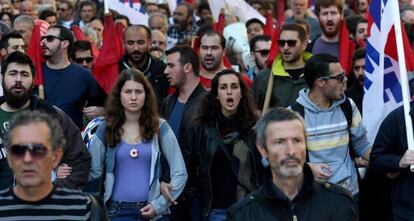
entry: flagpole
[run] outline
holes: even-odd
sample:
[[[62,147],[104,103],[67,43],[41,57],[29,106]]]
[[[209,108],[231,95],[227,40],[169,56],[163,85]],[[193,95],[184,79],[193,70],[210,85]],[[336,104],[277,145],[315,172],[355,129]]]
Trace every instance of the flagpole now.
[[[110,0],[104,0],[104,12],[105,14],[109,13],[108,1]]]
[[[402,91],[403,99],[404,115],[406,130],[408,149],[410,150],[414,150],[414,146],[413,127],[411,117],[409,113],[410,111],[410,100],[411,100],[409,92],[407,72],[406,67],[404,50],[402,38],[401,21],[400,23],[399,8],[398,1],[391,1],[394,5],[394,7],[390,7],[393,9],[393,14],[395,30],[396,40],[397,49],[400,73]],[[414,173],[414,165],[410,165],[410,170]]]

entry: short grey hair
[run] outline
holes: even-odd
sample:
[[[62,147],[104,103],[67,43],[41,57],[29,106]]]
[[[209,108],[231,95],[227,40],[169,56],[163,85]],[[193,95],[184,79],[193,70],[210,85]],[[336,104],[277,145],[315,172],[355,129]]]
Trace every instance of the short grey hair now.
[[[19,16],[15,19],[13,23],[13,27],[17,25],[15,24],[25,23],[30,24],[33,28],[34,26],[34,20],[32,16],[25,15],[21,15]]]
[[[305,139],[305,141],[307,136],[306,133],[306,128],[302,116],[298,113],[297,112],[287,108],[281,107],[277,107],[273,109],[272,109],[260,118],[256,124],[255,128],[256,136],[256,144],[260,145],[266,149],[267,148],[266,141],[267,137],[266,136],[266,130],[269,124],[273,122],[278,122],[295,120],[299,120],[301,123],[303,127]]]
[[[49,129],[50,139],[52,146],[52,150],[55,150],[59,148],[63,148],[66,143],[63,133],[62,129],[58,121],[52,118],[48,115],[44,113],[37,111],[30,111],[26,110],[19,113],[14,116],[11,121],[10,126],[9,135],[6,140],[6,144],[8,147],[11,142],[10,138],[11,139],[10,135],[14,129],[20,126],[24,126],[32,124],[41,123],[45,123]]]
[[[148,25],[150,24],[151,20],[152,20],[156,17],[162,18],[161,19],[165,22],[163,23],[167,26],[165,27],[168,27],[168,19],[164,14],[158,13],[154,13],[150,15],[148,19]]]

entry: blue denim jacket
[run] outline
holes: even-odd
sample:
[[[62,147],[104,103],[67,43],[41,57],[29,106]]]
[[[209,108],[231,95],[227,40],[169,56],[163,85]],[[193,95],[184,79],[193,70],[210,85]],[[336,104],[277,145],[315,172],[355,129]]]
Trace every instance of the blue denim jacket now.
[[[90,169],[89,181],[101,177],[103,171],[103,167],[106,166],[106,172],[104,180],[104,185],[105,189],[104,196],[104,202],[106,202],[110,199],[112,194],[115,176],[114,177],[115,155],[119,145],[119,144],[115,147],[105,146],[104,132],[106,125],[104,121],[98,128],[95,134],[91,139],[89,150],[92,156],[91,171]],[[184,161],[176,138],[172,130],[166,121],[160,118],[160,135],[162,147],[162,152],[170,167],[172,191],[172,195],[174,199],[177,199],[183,190],[187,180],[187,173]],[[152,204],[156,212],[156,216],[153,220],[158,218],[165,214],[169,213],[169,204],[165,197],[161,194],[159,178],[161,174],[160,150],[160,146],[158,142],[158,136],[156,133],[151,140],[151,167],[148,202]]]

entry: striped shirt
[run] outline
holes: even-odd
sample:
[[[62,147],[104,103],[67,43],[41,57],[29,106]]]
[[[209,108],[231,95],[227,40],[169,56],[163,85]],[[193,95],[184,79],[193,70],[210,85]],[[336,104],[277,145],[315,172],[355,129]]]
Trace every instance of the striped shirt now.
[[[55,187],[49,195],[40,201],[34,202],[29,202],[18,198],[14,193],[11,188],[3,190],[0,190],[0,221],[35,221],[58,220],[62,221],[67,220],[75,221],[76,220],[89,220],[91,213],[91,199],[88,195],[77,190]]]

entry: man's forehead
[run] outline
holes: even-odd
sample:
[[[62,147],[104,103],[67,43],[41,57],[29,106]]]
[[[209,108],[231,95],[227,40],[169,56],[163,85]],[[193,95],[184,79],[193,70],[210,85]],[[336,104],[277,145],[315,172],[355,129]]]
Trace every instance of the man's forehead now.
[[[205,35],[201,38],[200,43],[202,45],[220,45],[220,39],[218,35]]]
[[[338,7],[334,5],[329,5],[331,6],[323,7],[323,5],[320,9],[320,13],[325,12],[331,12],[336,11],[334,12],[339,12],[339,11]]]
[[[285,138],[295,136],[305,136],[304,131],[304,126],[303,124],[300,120],[296,119],[292,119],[294,120],[273,121],[269,123],[265,129],[266,135],[270,138],[274,139],[281,138]],[[291,130],[293,129],[300,129],[299,131]]]
[[[20,64],[15,62],[11,62],[7,67],[6,72],[9,71],[15,70],[20,71],[26,71],[30,73],[31,73],[31,70],[29,65],[27,64]]]
[[[295,39],[299,39],[299,33],[297,31],[285,30],[286,31],[282,31],[280,35],[280,39],[286,40],[288,39],[284,39],[282,38]]]
[[[19,45],[24,44],[24,40],[21,38],[9,38],[8,42],[9,46],[15,45]]]

